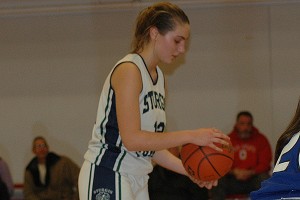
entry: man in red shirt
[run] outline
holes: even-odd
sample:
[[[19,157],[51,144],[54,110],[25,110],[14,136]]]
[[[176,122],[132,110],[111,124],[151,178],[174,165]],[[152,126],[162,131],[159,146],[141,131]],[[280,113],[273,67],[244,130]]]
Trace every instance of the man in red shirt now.
[[[253,124],[253,117],[251,113],[247,111],[243,111],[238,113],[233,131],[229,135],[235,152],[233,165],[231,171],[225,176],[219,180],[218,186],[212,189],[211,195],[213,200],[223,200],[226,198],[224,197],[240,195],[242,194],[247,196],[251,193],[249,192],[259,189],[261,182],[269,177],[269,172],[271,167],[272,155],[272,150],[268,140]]]

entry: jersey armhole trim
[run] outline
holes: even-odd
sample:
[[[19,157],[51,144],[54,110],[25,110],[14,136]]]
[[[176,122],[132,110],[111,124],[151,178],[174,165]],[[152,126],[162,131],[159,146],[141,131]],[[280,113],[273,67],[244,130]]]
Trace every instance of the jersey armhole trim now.
[[[116,68],[120,66],[121,64],[126,63],[131,63],[136,66],[140,73],[140,75],[142,86],[140,93],[141,94],[143,90],[143,86],[142,75],[141,71],[137,65],[135,65],[137,64],[131,61],[124,61],[119,63],[114,67],[114,68],[111,73],[110,79],[109,83],[110,81],[110,87],[115,93],[113,86],[112,88],[112,84],[111,82],[113,74]]]

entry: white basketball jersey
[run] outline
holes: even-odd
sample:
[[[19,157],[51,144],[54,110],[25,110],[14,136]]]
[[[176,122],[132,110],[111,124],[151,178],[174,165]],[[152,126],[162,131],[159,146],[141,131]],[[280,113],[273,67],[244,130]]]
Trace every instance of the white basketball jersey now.
[[[153,82],[144,61],[140,55],[136,54],[129,54],[117,63],[109,74],[104,84],[99,103],[96,122],[93,129],[92,138],[89,143],[88,151],[85,154],[84,158],[89,161],[98,165],[104,166],[118,172],[122,172],[137,175],[144,175],[150,173],[152,170],[151,158],[153,157],[154,151],[146,151],[136,152],[128,151],[123,144],[119,132],[116,111],[115,93],[111,85],[111,76],[115,68],[120,64],[124,62],[132,62],[139,68],[141,75],[143,87],[139,97],[141,124],[141,130],[156,132],[163,132],[166,125],[165,106],[165,96],[164,77],[162,72],[157,66],[156,68],[158,76],[157,81]],[[152,133],[156,135],[160,133]]]

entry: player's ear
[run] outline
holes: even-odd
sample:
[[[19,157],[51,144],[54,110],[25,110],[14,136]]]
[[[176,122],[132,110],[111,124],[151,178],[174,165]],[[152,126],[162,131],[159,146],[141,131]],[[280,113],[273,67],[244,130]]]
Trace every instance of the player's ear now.
[[[152,40],[156,40],[157,36],[158,36],[159,32],[157,28],[153,26],[153,27],[150,28],[150,36]]]

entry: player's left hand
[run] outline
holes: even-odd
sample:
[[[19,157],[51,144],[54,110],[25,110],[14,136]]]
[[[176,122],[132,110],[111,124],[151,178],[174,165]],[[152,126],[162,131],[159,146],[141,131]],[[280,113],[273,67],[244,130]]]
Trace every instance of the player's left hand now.
[[[208,181],[203,181],[196,179],[193,177],[189,175],[188,175],[190,179],[200,187],[202,188],[204,187],[208,189],[210,189],[214,186],[217,186],[218,182],[218,180]]]
[[[212,189],[212,187],[217,186],[218,182],[218,180],[213,180],[215,181],[201,181],[197,184],[201,187],[204,187],[208,189]]]

